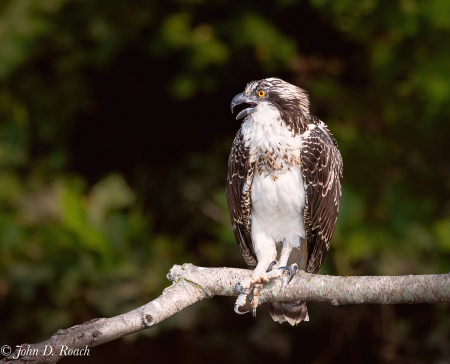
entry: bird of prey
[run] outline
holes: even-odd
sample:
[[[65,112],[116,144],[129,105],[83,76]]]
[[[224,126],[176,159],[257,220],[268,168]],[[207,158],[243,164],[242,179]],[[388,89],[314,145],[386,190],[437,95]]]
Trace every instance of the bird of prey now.
[[[306,91],[278,78],[269,78],[248,83],[244,92],[234,97],[231,103],[231,112],[239,104],[246,103],[251,106],[239,112],[236,119],[245,118],[234,140],[228,164],[227,201],[234,234],[241,254],[247,266],[255,270],[235,286],[240,295],[235,304],[235,312],[243,313],[238,309],[246,304],[248,294],[253,293],[250,305],[255,315],[259,294],[264,284],[289,272],[288,283],[298,269],[315,274],[321,266],[337,223],[341,199],[342,161],[336,140],[326,124],[310,113],[308,95]],[[309,320],[306,302],[274,302],[269,305],[273,320],[280,323],[287,321],[292,325]]]

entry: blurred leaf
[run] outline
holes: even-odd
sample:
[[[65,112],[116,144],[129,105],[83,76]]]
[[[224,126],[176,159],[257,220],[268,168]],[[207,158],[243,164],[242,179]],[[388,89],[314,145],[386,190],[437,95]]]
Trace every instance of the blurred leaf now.
[[[443,219],[434,223],[434,230],[436,234],[439,246],[443,251],[450,252],[450,219]]]

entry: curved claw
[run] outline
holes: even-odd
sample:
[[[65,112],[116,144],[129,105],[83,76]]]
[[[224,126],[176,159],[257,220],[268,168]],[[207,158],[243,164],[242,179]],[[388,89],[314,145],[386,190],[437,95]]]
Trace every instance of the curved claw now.
[[[247,313],[251,311],[240,312],[239,310],[239,306],[237,304],[234,306],[234,310],[237,314],[242,315]]]
[[[277,268],[280,270],[287,271],[285,270],[289,271],[290,275],[290,278],[293,274],[293,272],[291,268],[286,266],[281,267]]]
[[[238,293],[246,295],[248,293],[244,291],[243,291],[241,287],[241,283],[239,282],[235,285],[235,289]]]
[[[298,307],[304,304],[306,302],[304,301],[300,301],[300,303],[294,304],[295,303],[290,303],[290,305],[294,307]]]
[[[274,265],[278,263],[277,260],[274,260],[269,266],[267,270],[267,272],[270,272],[272,269]]]
[[[288,279],[287,284],[289,284],[289,283],[292,279],[296,273],[298,269],[298,266],[296,265],[295,264],[293,270],[291,270],[290,275]]]

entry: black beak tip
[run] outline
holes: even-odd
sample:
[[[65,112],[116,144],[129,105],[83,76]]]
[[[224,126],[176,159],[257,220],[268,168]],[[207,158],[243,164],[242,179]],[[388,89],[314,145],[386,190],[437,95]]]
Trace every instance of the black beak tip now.
[[[242,93],[237,95],[232,99],[230,107],[231,108],[231,112],[233,113],[234,107],[243,103],[246,101],[244,96]]]
[[[244,104],[242,103],[247,103],[253,105],[249,108],[245,109],[238,113],[236,120],[238,120],[246,116],[254,111],[254,108],[257,104],[251,100],[247,99],[243,93],[236,95],[233,99],[230,106],[231,107],[231,111],[233,114],[234,107],[237,105]]]

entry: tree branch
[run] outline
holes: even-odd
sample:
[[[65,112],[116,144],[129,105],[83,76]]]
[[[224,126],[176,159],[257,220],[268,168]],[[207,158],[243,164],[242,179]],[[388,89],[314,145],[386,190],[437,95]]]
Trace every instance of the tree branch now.
[[[173,284],[164,290],[162,295],[141,307],[116,317],[96,319],[67,329],[59,330],[49,339],[38,344],[24,344],[17,346],[15,352],[3,359],[0,363],[55,363],[65,356],[89,355],[89,348],[111,341],[129,334],[153,327],[186,308],[204,299],[216,296],[239,296],[234,288],[237,283],[249,275],[250,270],[230,268],[201,268],[187,263],[182,266],[176,265],[169,271],[167,277]],[[275,280],[265,285],[259,298],[259,303],[275,301],[315,301],[328,302],[334,305],[369,303],[376,304],[401,304],[450,302],[450,274],[431,275],[341,277],[311,274],[299,271],[289,285],[285,286],[286,277]]]

